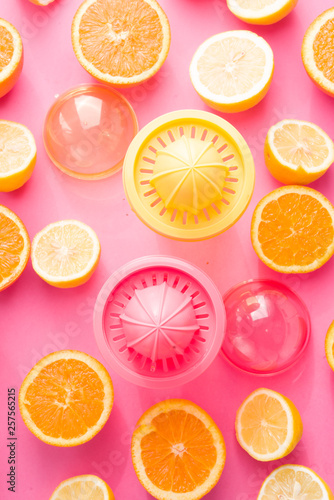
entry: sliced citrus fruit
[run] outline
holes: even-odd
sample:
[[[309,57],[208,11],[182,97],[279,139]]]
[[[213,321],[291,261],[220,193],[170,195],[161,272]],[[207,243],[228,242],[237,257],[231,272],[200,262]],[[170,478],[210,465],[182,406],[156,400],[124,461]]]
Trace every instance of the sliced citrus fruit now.
[[[328,329],[325,341],[325,347],[326,357],[329,364],[333,371],[334,371],[334,321],[333,321]]]
[[[278,123],[270,128],[267,135],[264,148],[264,154],[266,166],[273,176],[279,181],[285,184],[299,184],[306,185],[321,177],[328,169],[334,161],[334,146],[333,142],[327,134],[319,127],[312,123],[300,120],[286,119]]]
[[[23,272],[29,259],[30,251],[30,240],[26,229],[23,223],[17,215],[5,206],[0,205],[0,291],[3,290],[15,282]]]
[[[115,86],[124,87],[141,83],[151,77],[160,69],[168,54],[170,43],[170,29],[168,20],[166,15],[156,0],[132,0],[128,2],[121,0],[86,0],[81,5],[75,15],[72,25],[72,43],[75,54],[80,64],[94,77],[103,82],[109,83]]]
[[[24,185],[31,176],[36,162],[36,156],[37,152],[34,137],[28,128],[23,125],[13,122],[4,120],[0,120],[0,191],[7,192],[17,189]]]
[[[261,388],[254,391],[245,399],[237,412],[235,426],[237,439],[242,448],[249,453],[250,456],[260,461],[269,461],[279,459],[289,454],[295,447],[301,438],[303,430],[303,427],[300,415],[294,404],[286,397],[270,389]]]
[[[253,216],[251,226],[251,238],[254,249],[260,259],[269,267],[279,272],[286,273],[304,273],[314,271],[326,263],[334,253],[334,207],[328,199],[316,190],[303,186],[294,185],[292,186],[284,186],[273,191],[263,198],[256,207]]]
[[[73,499],[82,500],[114,500],[114,496],[108,484],[98,477],[94,475],[82,475],[67,479],[61,483],[59,485],[50,497],[50,500],[69,500]]]
[[[73,220],[65,220],[50,224],[40,231],[34,238],[32,244],[32,265],[37,274],[45,281],[51,285],[61,288],[75,287],[83,284],[89,279],[95,270],[98,264],[100,255],[100,244],[96,233],[87,225],[79,221]]]
[[[261,37],[250,31],[241,30],[239,31],[230,31],[218,34],[208,39],[197,49],[190,66],[190,75],[193,86],[201,98],[212,108],[225,112],[238,112],[251,108],[264,98],[269,88],[272,79],[274,68],[273,52],[268,43]]]
[[[40,360],[32,369],[25,378],[20,389],[19,398],[19,408],[24,422],[30,431],[41,440],[50,445],[66,447],[79,445],[91,439],[103,428],[109,417],[113,403],[113,386],[109,375],[103,365],[87,354],[77,351],[66,350],[52,353]]]
[[[237,17],[247,23],[261,25],[267,25],[275,23],[287,16],[294,8],[299,0],[227,0],[227,5],[230,11]]]
[[[334,48],[334,7],[326,11],[316,18],[306,31],[303,41],[302,48],[302,58],[304,66],[308,74],[315,84],[322,90],[329,95],[334,96],[334,72],[332,56]]]
[[[135,470],[139,480],[146,490],[154,497],[159,500],[191,500],[200,499],[212,489],[220,478],[225,462],[225,446],[222,434],[212,418],[202,409],[190,401],[174,399],[161,402],[148,409],[142,416],[138,422],[132,438],[132,458]]]
[[[257,500],[283,500],[287,499],[292,500],[333,500],[334,497],[329,487],[314,471],[304,466],[298,465],[284,465],[274,470],[265,480],[258,495]]]
[[[0,97],[2,97],[10,91],[17,81],[21,73],[23,65],[23,44],[19,33],[13,25],[0,17]]]
[[[30,0],[30,2],[36,5],[43,6],[49,5],[51,3],[55,1],[56,0]]]

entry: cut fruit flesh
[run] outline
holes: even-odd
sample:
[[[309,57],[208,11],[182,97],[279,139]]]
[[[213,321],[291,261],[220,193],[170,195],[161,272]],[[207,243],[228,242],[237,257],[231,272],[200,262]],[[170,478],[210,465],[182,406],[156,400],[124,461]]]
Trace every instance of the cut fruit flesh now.
[[[272,472],[265,480],[258,495],[257,500],[333,500],[334,497],[327,484],[313,471],[306,467],[298,465],[283,465]]]
[[[133,435],[132,446],[132,454],[133,462],[138,478],[147,491],[152,494],[155,498],[163,500],[197,500],[210,491],[219,479],[225,463],[225,447],[222,435],[214,422],[203,410],[192,403],[184,400],[167,400],[152,407],[142,416]]]
[[[158,3],[154,0],[136,0],[126,3],[122,0],[86,0],[79,8],[74,18],[72,26],[72,42],[75,53],[81,65],[93,76],[102,81],[121,87],[141,83],[155,74],[162,65],[168,54],[170,42],[170,31],[168,19]]]
[[[254,211],[251,229],[251,237],[253,246],[260,259],[267,265],[277,271],[285,273],[303,273],[313,271],[326,263],[332,256],[334,252],[334,206],[319,192],[310,188],[302,186],[285,186],[271,192],[261,200]]]
[[[283,457],[290,453],[295,447],[301,438],[303,428],[301,419],[297,409],[289,399],[274,391],[267,389],[258,389],[247,397],[238,410],[236,420],[236,433],[239,444],[254,458],[261,461],[268,461],[278,459]]]
[[[249,31],[241,30],[227,32],[216,35],[207,40],[199,47],[194,56],[190,68],[190,75],[194,88],[203,100],[210,106],[221,111],[236,112],[248,109],[258,103],[268,91],[273,74],[274,67],[273,54],[271,48],[263,38]]]
[[[329,95],[334,96],[334,76],[332,55],[334,48],[334,7],[324,12],[314,20],[307,30],[304,37],[302,47],[302,58],[304,66],[308,74],[315,84],[322,90]]]
[[[50,284],[61,287],[69,287],[81,285],[89,279],[97,266],[100,254],[100,246],[99,241],[94,231],[88,226],[81,222],[73,220],[66,220],[50,224],[36,235],[32,244],[32,262],[34,269],[40,277]]]
[[[30,242],[28,234],[24,225],[16,214],[2,205],[0,205],[0,291],[6,288],[16,281],[26,267],[30,253]]]
[[[109,374],[99,362],[87,354],[77,351],[58,351],[43,358],[38,362],[25,378],[20,389],[19,400],[20,412],[25,423],[31,432],[37,437],[48,444],[59,446],[75,446],[89,440],[102,429],[108,418],[113,404],[113,388]]]
[[[269,170],[276,179],[286,184],[301,184],[306,185],[322,176],[328,169],[334,161],[334,146],[333,142],[327,134],[319,127],[312,123],[299,120],[283,120],[269,129],[266,139],[264,149],[265,161]]]

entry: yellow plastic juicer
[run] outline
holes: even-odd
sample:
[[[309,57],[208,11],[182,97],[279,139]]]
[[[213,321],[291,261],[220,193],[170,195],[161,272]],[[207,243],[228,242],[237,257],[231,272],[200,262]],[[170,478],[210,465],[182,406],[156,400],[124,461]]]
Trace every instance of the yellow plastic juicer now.
[[[146,225],[161,235],[184,241],[195,241],[210,238],[228,229],[241,217],[249,203],[254,189],[255,173],[253,157],[246,142],[238,131],[227,121],[212,113],[195,110],[181,110],[166,114],[152,121],[137,134],[130,145],[124,161],[123,172],[123,180],[125,192],[132,209]]]

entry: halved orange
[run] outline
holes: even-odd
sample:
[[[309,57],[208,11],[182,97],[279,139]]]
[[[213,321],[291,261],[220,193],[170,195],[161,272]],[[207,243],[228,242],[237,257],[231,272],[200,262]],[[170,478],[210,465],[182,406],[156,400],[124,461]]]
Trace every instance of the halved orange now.
[[[112,382],[108,373],[104,366],[95,359],[87,354],[79,351],[66,350],[53,353],[41,359],[32,369],[23,381],[19,394],[19,408],[24,422],[30,431],[39,439],[50,445],[66,447],[75,446],[86,442],[91,439],[103,428],[109,417],[112,408],[114,395]]]
[[[30,240],[26,229],[22,221],[16,214],[6,207],[0,204],[0,291],[3,290],[15,282],[23,272],[29,259],[30,251]]]
[[[161,402],[148,409],[141,417],[133,434],[132,443],[132,458],[137,477],[146,490],[158,500],[196,500],[201,498],[209,492],[219,480],[225,464],[225,446],[223,436],[212,418],[201,408],[188,400],[174,399]]]
[[[251,238],[254,249],[260,259],[269,267],[279,272],[286,273],[304,273],[316,270],[326,263],[332,256],[334,252],[334,208],[330,201],[319,192],[308,187],[294,185],[279,188],[271,192],[260,201],[256,207],[253,216],[251,226]]]
[[[315,84],[322,90],[329,95],[334,96],[334,69],[333,64],[334,38],[334,7],[325,11],[314,20],[307,30],[304,37],[302,47],[302,58],[304,66],[308,74]]]
[[[160,69],[168,54],[170,43],[170,29],[167,16],[156,0],[132,0],[128,2],[121,0],[85,0],[76,13],[72,25],[72,42],[75,55],[82,66],[94,77],[103,82],[119,87],[124,87],[141,83],[151,77]]]
[[[50,500],[115,500],[113,493],[107,483],[95,475],[82,475],[78,476],[72,477],[60,483],[50,498]]]
[[[17,81],[21,73],[23,65],[23,44],[19,33],[15,27],[12,24],[5,20],[0,18],[0,97],[1,97],[8,93],[13,87]]]

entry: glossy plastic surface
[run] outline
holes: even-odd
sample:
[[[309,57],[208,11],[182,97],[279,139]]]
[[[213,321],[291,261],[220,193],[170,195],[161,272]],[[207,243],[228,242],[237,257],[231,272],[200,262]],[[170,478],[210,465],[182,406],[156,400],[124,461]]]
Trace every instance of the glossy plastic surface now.
[[[44,145],[51,160],[58,168],[70,176],[82,179],[92,180],[110,176],[120,169],[129,144],[138,131],[138,126],[135,114],[129,102],[118,92],[104,85],[94,84],[92,85],[82,85],[68,91],[58,98],[48,112],[44,126]]]
[[[230,123],[215,114],[196,110],[180,110],[163,115],[149,123],[136,136],[129,147],[124,161],[123,182],[128,201],[136,214],[146,225],[158,233],[178,240],[189,241],[203,240],[214,236],[228,229],[240,218],[249,204],[254,188],[255,174],[253,157],[243,137]]]
[[[178,354],[183,355],[185,350],[189,345],[195,333],[199,329],[191,296],[187,296],[164,281],[159,285],[152,285],[140,290],[136,289],[134,295],[129,301],[120,317],[127,347],[148,358],[154,363],[158,360],[165,360]]]
[[[208,368],[219,352],[223,340],[225,328],[225,312],[221,297],[215,285],[205,273],[195,266],[179,259],[159,256],[151,256],[131,261],[113,274],[102,288],[96,302],[94,313],[94,330],[99,349],[110,366],[120,375],[131,382],[149,388],[166,388],[179,386],[192,380]]]
[[[222,347],[222,351],[228,360],[240,369],[254,374],[271,375],[286,370],[300,358],[308,344],[310,333],[310,320],[308,310],[299,297],[286,286],[278,282],[262,279],[264,280],[251,280],[240,284],[231,289],[224,297],[224,301],[226,312],[226,333]]]

